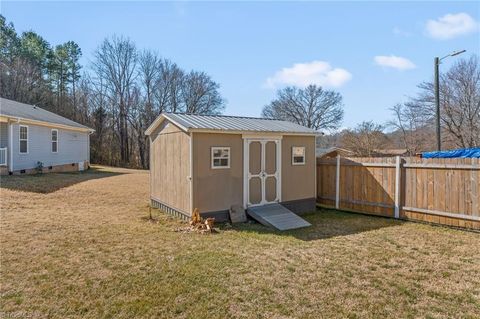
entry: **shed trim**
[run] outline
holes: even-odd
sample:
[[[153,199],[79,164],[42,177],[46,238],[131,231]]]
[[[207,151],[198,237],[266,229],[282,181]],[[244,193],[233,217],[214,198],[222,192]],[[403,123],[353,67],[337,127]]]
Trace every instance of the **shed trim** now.
[[[194,205],[193,188],[194,190],[193,184],[194,186],[193,179],[193,172],[194,174],[193,167],[193,132],[190,132],[189,137],[189,153],[190,168],[189,166],[190,174],[189,178],[190,186],[190,212],[188,213],[192,214],[194,209]]]
[[[283,135],[278,135],[280,134],[274,133],[259,132],[256,134],[249,133],[247,134],[242,134],[242,138],[245,139],[277,139],[281,140],[283,137]],[[288,134],[283,134],[286,135]]]
[[[263,135],[263,136],[243,137],[243,166],[244,170],[243,179],[244,180],[243,187],[243,202],[245,208],[274,203],[278,203],[282,201],[282,186],[281,182],[282,170],[282,164],[281,160],[282,154],[282,136],[275,138]],[[276,181],[276,199],[272,202],[265,201],[266,196],[265,193],[265,185],[261,186],[262,190],[262,198],[260,203],[254,205],[250,204],[250,189],[249,185],[250,179],[250,142],[260,142],[262,146],[261,156],[262,170],[264,169],[265,161],[265,144],[269,142],[274,142],[276,146],[275,157],[276,173],[266,176],[274,176]]]
[[[178,127],[182,130],[186,132],[189,132],[188,128],[185,127],[174,120],[170,119],[172,118],[167,117],[167,115],[162,113],[158,118],[154,120],[150,126],[146,129],[145,134],[146,136],[151,135],[156,128],[166,119]]]
[[[188,131],[192,132],[207,133],[225,134],[246,135],[252,135],[252,138],[257,138],[260,136],[264,136],[268,134],[276,134],[282,136],[286,135],[305,136],[316,136],[320,134],[315,133],[295,132],[291,132],[269,131],[260,131],[238,130],[220,130],[204,129],[200,129],[196,128],[198,129],[189,129]]]

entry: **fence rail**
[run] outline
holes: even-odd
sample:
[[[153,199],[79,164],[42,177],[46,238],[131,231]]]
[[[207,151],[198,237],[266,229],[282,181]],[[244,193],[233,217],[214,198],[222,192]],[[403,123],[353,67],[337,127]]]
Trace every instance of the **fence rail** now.
[[[480,159],[423,159],[414,157],[378,158],[346,158],[338,157],[333,159],[317,158],[317,201],[322,205],[350,211],[404,219],[416,220],[480,230]]]

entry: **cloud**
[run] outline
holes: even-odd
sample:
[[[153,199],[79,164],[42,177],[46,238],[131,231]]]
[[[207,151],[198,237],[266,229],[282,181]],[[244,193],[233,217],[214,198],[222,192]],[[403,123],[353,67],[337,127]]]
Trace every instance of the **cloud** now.
[[[405,31],[399,28],[400,27],[396,27],[393,29],[393,33],[398,36],[408,37],[412,36],[412,33],[407,31]]]
[[[449,39],[470,33],[478,31],[479,27],[478,22],[474,20],[471,16],[465,13],[459,13],[457,14],[447,14],[435,20],[428,20],[426,24],[425,33],[429,36],[436,39],[445,40]]]
[[[265,86],[269,88],[273,88],[286,85],[293,85],[303,87],[313,84],[328,87],[339,87],[349,81],[352,77],[351,73],[344,69],[340,68],[333,68],[328,62],[322,61],[311,61],[313,62],[301,63],[297,63],[290,67],[283,68],[270,77],[266,81]]]
[[[394,68],[398,70],[405,70],[412,69],[416,68],[416,66],[413,62],[406,58],[392,55],[388,56],[375,56],[374,59],[375,63],[380,66]]]

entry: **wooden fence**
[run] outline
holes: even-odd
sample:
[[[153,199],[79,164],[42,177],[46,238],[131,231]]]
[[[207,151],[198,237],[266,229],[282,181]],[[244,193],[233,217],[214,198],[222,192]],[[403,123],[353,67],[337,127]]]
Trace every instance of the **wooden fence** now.
[[[344,158],[338,157],[333,159],[323,158],[317,158],[317,200],[320,205],[350,211],[403,219],[415,220],[466,228],[480,230],[480,159],[424,159],[413,157],[402,158],[398,157],[388,158]]]

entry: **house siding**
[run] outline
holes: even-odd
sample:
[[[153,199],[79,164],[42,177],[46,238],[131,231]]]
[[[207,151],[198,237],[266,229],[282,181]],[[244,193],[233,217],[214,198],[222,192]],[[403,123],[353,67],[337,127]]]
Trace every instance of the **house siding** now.
[[[67,130],[58,128],[58,152],[54,154],[51,150],[51,127],[31,125],[28,125],[28,154],[20,154],[19,149],[19,128],[21,124],[14,123],[12,138],[13,143],[11,150],[13,157],[13,166],[12,171],[35,168],[38,162],[42,162],[44,167],[76,163],[83,161],[89,161],[89,133]]]

